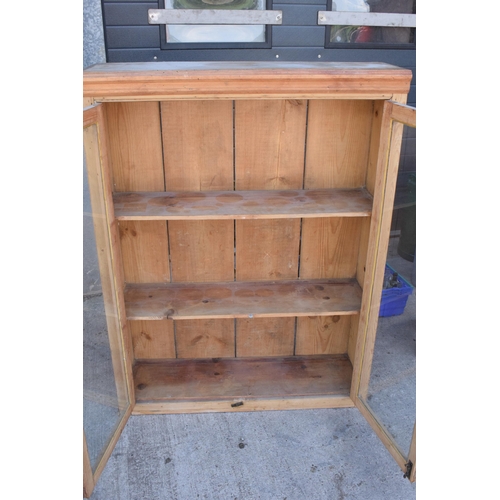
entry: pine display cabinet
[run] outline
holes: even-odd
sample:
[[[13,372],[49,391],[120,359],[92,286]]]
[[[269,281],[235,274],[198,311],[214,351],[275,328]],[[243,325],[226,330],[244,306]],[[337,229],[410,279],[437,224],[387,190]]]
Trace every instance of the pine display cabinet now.
[[[403,124],[415,126],[415,110],[405,105],[412,72],[382,63],[217,63],[161,62],[99,64],[84,71],[84,144],[93,222],[116,395],[117,419],[105,447],[93,464],[84,446],[84,489],[88,497],[130,414],[254,411],[358,406],[410,479],[415,479],[414,440],[409,453],[401,453],[371,410],[366,395],[376,331],[398,165]]]

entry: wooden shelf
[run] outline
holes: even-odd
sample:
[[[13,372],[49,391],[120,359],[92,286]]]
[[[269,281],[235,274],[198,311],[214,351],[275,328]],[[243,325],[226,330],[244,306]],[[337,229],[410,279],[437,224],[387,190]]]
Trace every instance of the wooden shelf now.
[[[372,198],[363,188],[357,189],[274,190],[236,191],[172,192],[123,192],[113,194],[115,217],[120,220],[171,220],[242,219],[299,218],[334,217],[366,217],[371,215]]]
[[[167,401],[205,401],[265,398],[280,398],[334,396],[349,397],[352,372],[352,365],[346,355],[327,355],[322,356],[267,357],[249,358],[179,359],[155,361],[138,361],[134,368],[134,380],[137,403]]]
[[[281,281],[238,282],[175,284],[128,284],[125,289],[125,305],[128,320],[197,319],[305,316],[356,315],[360,309],[362,290],[355,280],[285,280]]]

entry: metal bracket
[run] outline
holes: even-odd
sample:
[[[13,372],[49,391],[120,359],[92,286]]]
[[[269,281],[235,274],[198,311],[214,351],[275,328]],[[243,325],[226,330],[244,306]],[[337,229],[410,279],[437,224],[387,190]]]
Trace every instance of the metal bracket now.
[[[403,478],[408,478],[409,480],[412,471],[413,465],[413,464],[410,459],[405,465],[406,469],[406,471],[403,476]]]
[[[148,20],[149,24],[188,25],[192,24],[197,25],[201,25],[205,24],[210,25],[282,25],[282,10],[220,10],[198,9],[148,9]]]
[[[332,11],[318,11],[318,25],[356,26],[400,27],[416,27],[416,14],[377,13],[342,12]]]

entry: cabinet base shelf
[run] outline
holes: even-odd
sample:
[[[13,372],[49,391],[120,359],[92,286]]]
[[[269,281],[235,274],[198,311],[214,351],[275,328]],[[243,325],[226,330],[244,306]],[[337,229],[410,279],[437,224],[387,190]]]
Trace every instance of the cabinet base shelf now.
[[[255,411],[265,409],[287,409],[326,408],[352,406],[352,402],[349,396],[352,373],[352,366],[346,355],[243,358],[179,359],[155,361],[138,361],[134,368],[134,379],[136,398],[134,413],[179,413],[212,411],[216,412],[235,411]]]

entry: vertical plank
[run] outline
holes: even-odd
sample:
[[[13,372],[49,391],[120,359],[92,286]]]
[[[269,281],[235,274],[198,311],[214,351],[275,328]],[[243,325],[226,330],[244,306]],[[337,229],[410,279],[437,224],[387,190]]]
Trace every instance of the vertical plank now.
[[[112,167],[114,191],[120,192],[132,190],[137,191],[164,191],[163,166],[159,104],[158,102],[123,102],[121,103],[107,103],[107,122],[110,133],[110,155]]]
[[[107,103],[107,119],[110,141],[110,154],[112,169],[114,191],[164,191],[163,156],[161,138],[160,110],[158,102]],[[123,221],[119,223],[125,282],[159,282],[170,281],[170,270],[168,256],[168,240],[166,224],[161,221],[142,222]]]
[[[305,189],[324,188],[346,188],[359,187],[364,186],[369,155],[373,105],[371,101],[342,100],[314,101],[309,102],[306,160],[304,184]],[[303,219],[300,270],[300,278],[339,278],[354,277],[357,271],[361,229],[363,224],[362,219],[318,219]],[[351,317],[342,318],[342,323],[335,324],[330,317],[326,339],[322,334],[325,328],[325,319],[319,317],[298,320],[296,346],[302,350],[306,345],[308,354],[322,354],[324,347],[347,350]]]
[[[307,101],[285,100],[256,100],[252,101],[235,101],[235,185],[237,190],[275,189],[301,189],[303,184],[304,156],[307,105]],[[236,220],[236,280],[267,280],[297,278],[300,235],[300,219],[285,219],[264,221]],[[236,320],[236,333],[237,356],[269,355],[274,352],[290,352],[295,326],[295,318],[271,318],[258,320]]]
[[[303,332],[307,331],[309,335],[297,335],[295,354],[300,355],[327,354],[341,354],[347,352],[348,336],[350,328],[351,320],[350,316],[326,316],[324,317],[301,317],[297,318],[297,331]]]
[[[235,101],[236,183],[236,189],[254,190],[259,189],[298,189],[302,187],[303,180],[305,135],[307,108],[307,102],[302,100],[252,100],[252,101]]]
[[[355,276],[357,267],[361,225],[363,221],[362,218],[319,218],[303,220],[302,244],[300,268],[300,277],[305,279],[326,278],[351,278]]]
[[[352,188],[364,186],[370,143],[373,101],[351,100],[311,100],[309,104],[305,179],[304,188]]]
[[[167,190],[182,191],[233,190],[233,105],[231,101],[174,101],[161,103],[162,131],[164,158],[165,186]],[[172,274],[172,281],[234,281],[234,223],[230,220],[218,221],[170,221],[168,225]],[[177,352],[178,357],[189,358],[234,356],[234,320],[203,320],[175,322],[175,329]]]
[[[173,321],[168,320],[161,320],[157,321],[129,321],[131,332],[135,359],[153,359],[176,358]]]
[[[236,357],[281,356],[290,356],[294,354],[294,346],[295,318],[291,317],[289,318],[270,318],[242,319],[238,320],[237,333],[237,346]]]
[[[236,220],[236,279],[241,281],[258,280],[292,279],[297,277],[300,233],[300,219],[281,219],[277,220]]]
[[[172,260],[172,281],[177,282],[195,281],[199,282],[222,281],[234,281],[234,225],[232,220],[205,220],[200,221],[169,221],[169,232]]]
[[[124,275],[126,283],[143,283],[166,282],[170,281],[170,270],[166,224],[162,221],[119,221],[119,229],[122,252],[124,260]]]
[[[209,320],[202,320],[180,321],[176,323],[177,354],[179,358],[203,358],[234,357],[235,353],[234,348],[234,320],[220,320],[213,319]]]

